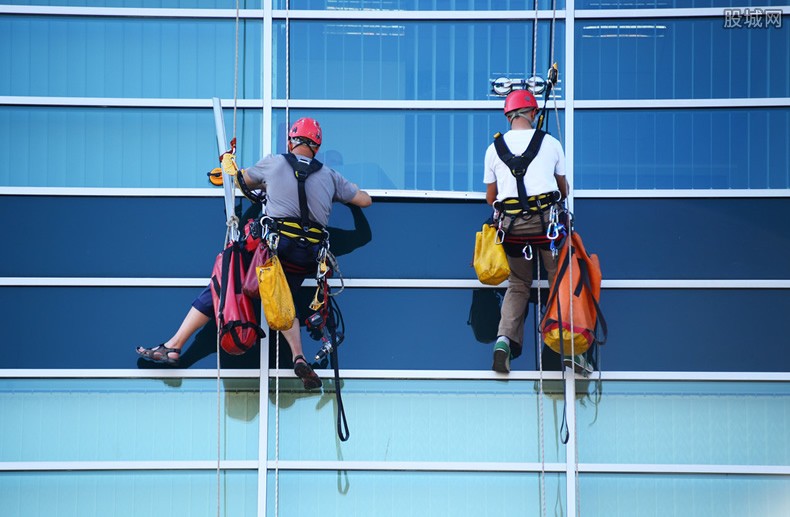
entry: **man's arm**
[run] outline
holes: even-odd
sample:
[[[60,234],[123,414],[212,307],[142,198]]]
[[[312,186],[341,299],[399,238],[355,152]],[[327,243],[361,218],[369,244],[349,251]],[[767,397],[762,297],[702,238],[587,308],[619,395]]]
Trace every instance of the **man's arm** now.
[[[496,201],[497,195],[498,193],[497,184],[498,183],[495,182],[487,184],[486,195],[486,201],[489,205],[493,205],[494,201]]]
[[[363,208],[368,207],[372,205],[372,199],[369,194],[365,191],[359,189],[352,199],[348,202],[351,204]]]
[[[569,186],[566,177],[563,175],[554,174],[557,182],[558,188],[561,194],[563,199],[567,199],[569,191]]]

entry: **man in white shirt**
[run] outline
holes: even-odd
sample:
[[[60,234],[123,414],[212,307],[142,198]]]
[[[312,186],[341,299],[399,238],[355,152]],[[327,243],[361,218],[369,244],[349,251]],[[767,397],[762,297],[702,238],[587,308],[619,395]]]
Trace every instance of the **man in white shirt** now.
[[[500,211],[502,228],[507,234],[505,248],[510,268],[509,284],[502,305],[498,336],[494,347],[493,370],[503,373],[510,372],[510,359],[521,354],[525,318],[533,279],[534,248],[547,272],[551,283],[556,271],[556,260],[545,242],[549,213],[552,207],[567,197],[569,188],[565,175],[565,159],[561,143],[551,136],[532,127],[539,108],[536,99],[529,90],[516,90],[507,95],[504,110],[512,128],[488,147],[485,158],[486,201]],[[524,171],[521,177],[513,173]],[[500,156],[508,156],[507,163]]]

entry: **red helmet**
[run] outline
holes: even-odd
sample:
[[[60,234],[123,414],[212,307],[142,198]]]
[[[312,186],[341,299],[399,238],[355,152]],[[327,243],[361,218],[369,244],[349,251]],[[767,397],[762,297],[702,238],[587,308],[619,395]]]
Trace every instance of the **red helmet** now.
[[[301,118],[294,123],[291,128],[288,135],[289,139],[302,137],[308,139],[318,146],[320,146],[322,142],[322,134],[320,126],[317,121],[311,118]]]
[[[538,104],[533,94],[529,90],[523,89],[513,91],[505,98],[504,111],[505,114],[515,110],[530,108],[538,108]]]

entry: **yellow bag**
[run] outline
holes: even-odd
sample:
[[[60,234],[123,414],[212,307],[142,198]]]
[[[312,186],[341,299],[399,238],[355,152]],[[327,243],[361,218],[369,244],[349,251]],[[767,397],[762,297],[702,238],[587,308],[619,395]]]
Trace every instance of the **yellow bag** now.
[[[500,243],[496,243],[496,229],[488,224],[484,224],[481,231],[476,233],[476,239],[473,263],[479,281],[484,284],[491,285],[498,285],[508,278],[510,271],[506,256],[503,247]]]
[[[268,324],[271,329],[280,331],[290,329],[296,316],[295,308],[289,287],[279,258],[275,255],[270,257],[264,264],[256,268],[260,293],[264,312]]]

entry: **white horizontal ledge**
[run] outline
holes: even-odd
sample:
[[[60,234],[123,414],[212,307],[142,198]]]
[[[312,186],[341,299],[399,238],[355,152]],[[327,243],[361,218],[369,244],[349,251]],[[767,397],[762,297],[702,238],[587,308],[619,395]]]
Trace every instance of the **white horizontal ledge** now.
[[[579,463],[578,468],[580,473],[612,473],[635,474],[700,474],[723,475],[790,475],[790,467],[769,465],[765,466],[755,465],[728,465],[684,464],[585,464]]]
[[[268,470],[299,471],[363,471],[396,472],[551,472],[559,473],[565,472],[567,466],[563,463],[515,462],[432,462],[406,461],[327,461],[267,460],[266,465]],[[32,461],[0,462],[0,471],[5,472],[119,471],[179,471],[216,470],[218,466],[222,470],[258,470],[259,460],[222,460],[218,463],[214,460],[181,461]],[[790,475],[790,467],[777,465],[665,464],[594,464],[578,463],[578,469],[581,474],[654,474],[765,475]]]
[[[139,188],[103,187],[64,187],[0,186],[0,195],[23,196],[116,197],[163,197],[221,197],[225,194],[222,189],[213,187],[195,188],[166,188],[144,187]],[[689,198],[693,199],[714,198],[790,198],[790,189],[657,189],[615,190],[611,189],[589,190],[581,189],[574,192],[571,197],[575,199],[605,199],[618,198],[659,199]],[[372,197],[388,199],[423,199],[485,201],[485,192],[459,191],[380,189],[366,189]],[[242,194],[237,190],[237,196]]]
[[[0,471],[117,471],[160,470],[217,470],[217,460],[177,461],[62,461],[0,462]],[[223,460],[218,463],[221,470],[258,470],[258,460]]]
[[[547,463],[543,464],[536,462],[427,462],[413,461],[317,461],[269,460],[266,467],[270,470],[277,469],[281,470],[344,471],[431,472],[542,472],[566,472],[566,463]]]
[[[272,18],[279,21],[288,20],[365,20],[384,21],[467,21],[484,20],[501,21],[534,20],[536,17],[541,20],[549,20],[555,17],[560,21],[565,17],[565,11],[535,10],[472,10],[465,11],[447,10],[426,11],[354,9],[318,10],[279,10],[272,10]],[[166,18],[202,18],[235,19],[237,15],[236,9],[154,8],[138,8],[44,6],[0,5],[0,14],[101,17]],[[239,9],[238,17],[245,20],[262,21],[265,13],[261,9]]]
[[[501,98],[476,100],[401,100],[393,99],[371,100],[317,99],[273,99],[271,103],[273,109],[288,109],[407,110],[438,111],[443,110],[500,110],[503,102]],[[790,106],[790,97],[756,98],[670,99],[575,100],[572,105],[577,109],[645,109],[655,110],[688,108],[693,109],[770,108]],[[212,99],[166,98],[131,98],[20,96],[0,96],[0,105],[17,106],[74,107],[130,108],[212,108]],[[238,99],[235,106],[240,109],[263,109],[263,102],[259,99]],[[547,102],[547,108],[564,110],[567,104],[562,98]],[[223,108],[231,108],[235,105],[232,99],[221,99]]]
[[[208,284],[209,278],[143,278],[121,277],[117,278],[99,277],[0,277],[0,287],[204,287]],[[605,289],[785,289],[790,289],[790,279],[632,279],[614,280],[604,279],[601,287]],[[474,279],[380,279],[348,278],[343,280],[342,285],[348,288],[465,289],[488,288],[495,289],[508,287],[507,281],[497,286],[485,285]],[[540,283],[533,281],[533,287],[549,288],[548,281],[543,279]],[[329,281],[332,287],[337,288],[341,286],[341,279],[334,278]],[[315,279],[307,279],[303,285],[307,287],[316,287]]]
[[[532,382],[542,380],[547,381],[562,381],[562,371],[512,371],[508,374],[501,374],[487,369],[483,370],[385,370],[339,369],[340,377],[344,379],[371,380],[415,380],[448,381],[462,380]],[[192,369],[162,368],[158,369],[0,369],[0,378],[7,379],[131,379],[135,378],[148,379],[175,378],[216,380],[217,369]],[[790,382],[790,372],[666,372],[632,371],[606,371],[594,373],[588,380],[593,381],[630,382],[746,382],[751,383]],[[252,369],[221,369],[221,379],[260,379],[261,370]],[[270,369],[268,373],[268,380],[296,378],[292,369]],[[577,380],[585,380],[577,375]]]
[[[0,105],[67,107],[97,107],[120,108],[212,108],[212,99],[165,98],[114,98],[92,97],[62,97],[30,96],[0,96]],[[263,102],[258,99],[239,99],[236,103],[236,108],[247,109],[263,109]],[[232,108],[234,100],[221,100],[223,108]]]
[[[577,109],[671,109],[690,108],[694,109],[711,108],[759,108],[786,107],[790,106],[790,98],[731,98],[695,99],[646,99],[624,100],[576,100],[572,105]]]
[[[577,20],[609,18],[672,18],[705,17],[721,18],[723,24],[724,18],[724,7],[719,8],[668,8],[646,9],[622,9],[578,10],[574,11],[574,16]],[[780,10],[785,14],[790,13],[790,7],[784,6],[778,6],[774,7],[761,7],[762,11],[769,10],[777,11]]]
[[[0,378],[40,379],[151,379],[172,378],[195,379],[217,379],[217,369],[189,369],[167,368],[157,368],[155,369],[0,369]],[[221,379],[249,379],[260,378],[260,369],[220,369]]]

